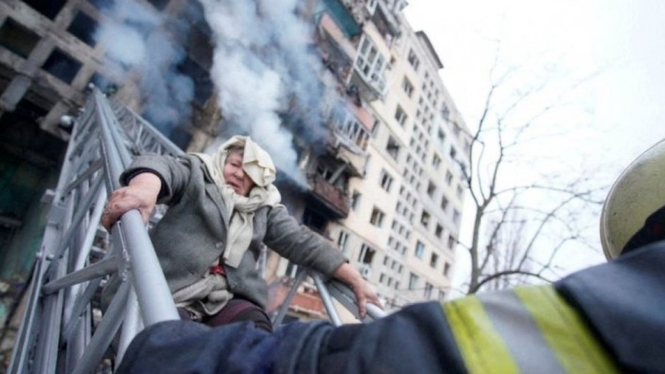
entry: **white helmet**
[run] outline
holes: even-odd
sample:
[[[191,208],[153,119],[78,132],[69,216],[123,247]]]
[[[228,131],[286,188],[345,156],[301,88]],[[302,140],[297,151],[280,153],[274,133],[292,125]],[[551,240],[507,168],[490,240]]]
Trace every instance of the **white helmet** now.
[[[665,140],[661,140],[641,155],[624,170],[611,189],[605,201],[601,215],[600,226],[601,242],[605,256],[609,259],[615,258],[625,250],[648,244],[652,242],[665,239],[665,228],[663,219],[665,215]]]

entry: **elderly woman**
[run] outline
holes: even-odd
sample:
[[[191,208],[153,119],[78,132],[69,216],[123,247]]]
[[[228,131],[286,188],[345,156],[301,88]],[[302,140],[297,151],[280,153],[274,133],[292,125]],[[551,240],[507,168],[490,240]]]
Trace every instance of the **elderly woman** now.
[[[280,202],[280,195],[273,183],[276,171],[270,156],[248,137],[235,136],[219,147],[215,155],[189,154],[179,159],[156,155],[140,156],[121,176],[123,187],[112,193],[101,222],[108,230],[127,210],[138,209],[146,223],[157,203],[167,204],[170,208],[151,233],[152,240],[181,318],[199,321],[212,326],[244,320],[254,321],[258,327],[271,331],[272,327],[264,309],[267,299],[266,283],[255,270],[262,243],[297,264],[310,267],[328,276],[333,276],[350,286],[356,295],[360,312],[364,316],[366,301],[379,305],[378,299],[355,269],[349,265],[341,253],[317,235],[299,225]]]

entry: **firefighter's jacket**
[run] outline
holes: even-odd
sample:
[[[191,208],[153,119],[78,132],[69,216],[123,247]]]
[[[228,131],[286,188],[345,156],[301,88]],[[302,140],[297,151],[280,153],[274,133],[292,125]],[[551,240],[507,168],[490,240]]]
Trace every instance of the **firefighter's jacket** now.
[[[235,324],[212,329],[192,322],[170,321],[151,326],[137,336],[130,346],[119,369],[119,373],[237,373],[241,372],[320,373],[562,373],[665,372],[665,242],[660,242],[627,254],[612,262],[578,272],[552,285],[517,289],[468,297],[441,304],[432,302],[412,305],[373,323],[350,325],[335,328],[326,322],[290,324],[271,334],[258,330],[248,323]]]

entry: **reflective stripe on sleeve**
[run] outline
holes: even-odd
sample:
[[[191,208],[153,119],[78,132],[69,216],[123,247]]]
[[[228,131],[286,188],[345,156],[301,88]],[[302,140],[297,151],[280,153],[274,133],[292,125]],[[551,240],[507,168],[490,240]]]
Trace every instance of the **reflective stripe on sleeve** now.
[[[483,294],[478,296],[485,310],[495,329],[499,333],[511,354],[519,369],[523,373],[554,374],[566,373],[565,369],[560,365],[558,358],[551,349],[542,335],[538,326],[528,310],[513,291],[502,291]]]
[[[552,286],[544,286],[545,287],[517,288],[515,292],[538,325],[544,338],[554,352],[563,367],[570,373],[618,373],[611,358],[592,334],[581,318],[555,290]]]
[[[487,316],[481,303],[476,296],[471,296],[442,304],[454,336],[466,365],[467,370],[471,373],[519,373],[518,369],[502,339],[494,329],[490,320]]]
[[[471,373],[537,373],[541,374],[576,373],[617,373],[614,362],[594,336],[574,309],[550,286],[539,286],[471,296],[443,304],[443,308],[467,369]]]

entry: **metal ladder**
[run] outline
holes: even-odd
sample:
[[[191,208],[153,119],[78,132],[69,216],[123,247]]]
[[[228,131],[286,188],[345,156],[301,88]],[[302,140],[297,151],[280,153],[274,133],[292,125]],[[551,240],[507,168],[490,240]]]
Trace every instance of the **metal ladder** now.
[[[102,360],[119,363],[132,338],[146,326],[179,317],[152,245],[138,211],[131,211],[125,214],[109,234],[98,225],[108,193],[119,187],[118,177],[136,155],[148,152],[176,156],[183,152],[138,115],[118,102],[107,98],[98,89],[93,89],[78,118],[71,136],[56,190],[47,192],[43,201],[52,204],[26,301],[23,318],[15,341],[8,373],[76,373],[113,372],[111,367],[103,369]],[[272,321],[279,326],[298,287],[309,275],[314,281],[331,321],[338,326],[342,323],[333,302],[333,297],[357,316],[357,310],[351,289],[338,282],[327,280],[310,270],[300,268],[290,292]],[[119,273],[122,283],[101,319],[97,318],[101,313],[95,297],[106,278],[113,273]],[[368,320],[382,317],[385,313],[373,305],[368,305]]]

